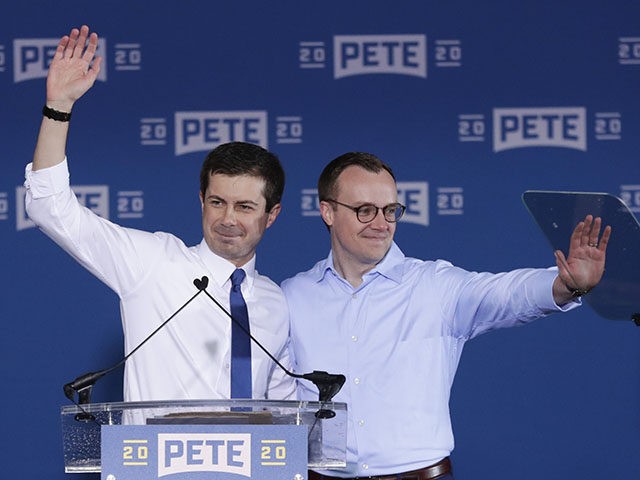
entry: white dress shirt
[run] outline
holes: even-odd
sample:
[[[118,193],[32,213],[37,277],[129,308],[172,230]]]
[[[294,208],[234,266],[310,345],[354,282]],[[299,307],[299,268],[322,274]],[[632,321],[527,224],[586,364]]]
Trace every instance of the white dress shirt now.
[[[177,237],[163,232],[153,233],[122,227],[98,216],[78,202],[69,185],[67,159],[62,164],[33,172],[30,163],[26,169],[26,207],[29,217],[50,237],[81,264],[118,294],[120,300],[122,323],[124,331],[125,353],[129,353],[198,291],[192,280],[206,276],[210,279],[207,291],[229,311],[230,275],[237,267],[210,251],[204,239],[199,245],[188,247]],[[230,397],[231,321],[203,292],[129,358],[125,366],[124,401],[191,399],[224,399]],[[242,287],[249,314],[252,335],[289,370],[290,366],[287,344],[288,338],[288,312],[282,292],[276,284],[255,270],[255,255],[243,268],[247,274]],[[295,395],[295,383],[252,341],[252,377],[253,399],[292,399]]]

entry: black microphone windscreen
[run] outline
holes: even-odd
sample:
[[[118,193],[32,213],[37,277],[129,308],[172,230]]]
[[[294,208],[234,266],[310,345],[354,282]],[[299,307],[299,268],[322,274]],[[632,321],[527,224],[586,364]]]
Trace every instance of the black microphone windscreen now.
[[[201,291],[207,288],[209,280],[207,276],[204,276],[200,279],[196,278],[193,282],[197,289]]]

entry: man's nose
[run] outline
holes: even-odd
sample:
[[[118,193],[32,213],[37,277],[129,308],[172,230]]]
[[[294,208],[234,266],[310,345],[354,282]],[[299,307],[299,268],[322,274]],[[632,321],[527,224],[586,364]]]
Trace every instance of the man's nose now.
[[[370,223],[370,224],[372,228],[381,229],[387,229],[389,226],[389,222],[385,219],[383,210],[382,209],[378,209],[374,218]]]
[[[222,220],[225,225],[235,225],[236,223],[236,214],[235,210],[234,205],[227,205],[224,211]]]

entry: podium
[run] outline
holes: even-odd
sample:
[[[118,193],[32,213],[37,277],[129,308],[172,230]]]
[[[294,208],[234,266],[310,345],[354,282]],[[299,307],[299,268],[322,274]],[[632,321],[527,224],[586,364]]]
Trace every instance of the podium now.
[[[561,250],[567,254],[569,239],[574,228],[588,214],[602,218],[602,226],[611,225],[612,233],[607,249],[605,273],[600,283],[583,298],[598,314],[607,319],[616,320],[632,320],[640,327],[640,224],[628,207],[621,199],[606,193],[580,192],[536,191],[531,190],[523,193],[523,201],[554,250]]]
[[[283,438],[293,432],[304,441],[289,442],[289,446],[274,446],[275,457],[297,456],[306,458],[305,472],[300,472],[306,479],[306,468],[340,468],[346,466],[347,407],[345,403],[326,402],[255,400],[178,400],[170,401],[101,403],[63,406],[61,412],[65,473],[101,472],[103,463],[101,459],[105,449],[104,438],[109,438],[113,431],[135,432],[139,436],[149,432],[155,436],[157,432],[185,432],[193,438],[193,432],[212,435],[219,431],[224,435],[237,431],[247,436],[268,429],[271,438],[274,432],[282,431],[283,435],[274,435]],[[261,448],[263,457],[271,458],[271,446],[264,444]],[[145,455],[155,455],[153,448],[145,448]],[[266,479],[269,475],[258,475]],[[265,440],[274,443],[279,440]],[[144,478],[140,475],[134,478]]]

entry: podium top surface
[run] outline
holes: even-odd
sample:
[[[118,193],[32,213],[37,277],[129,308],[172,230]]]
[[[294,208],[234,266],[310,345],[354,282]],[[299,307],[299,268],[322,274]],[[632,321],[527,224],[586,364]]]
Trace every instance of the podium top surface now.
[[[89,413],[133,411],[154,411],[159,412],[163,411],[176,412],[199,411],[226,411],[232,408],[250,409],[256,411],[276,411],[284,413],[289,413],[297,411],[303,411],[314,412],[320,409],[327,409],[346,412],[347,408],[346,403],[293,400],[280,400],[222,399],[220,400],[174,400],[152,401],[92,403],[80,406],[73,404],[62,406],[61,411],[62,416]]]

